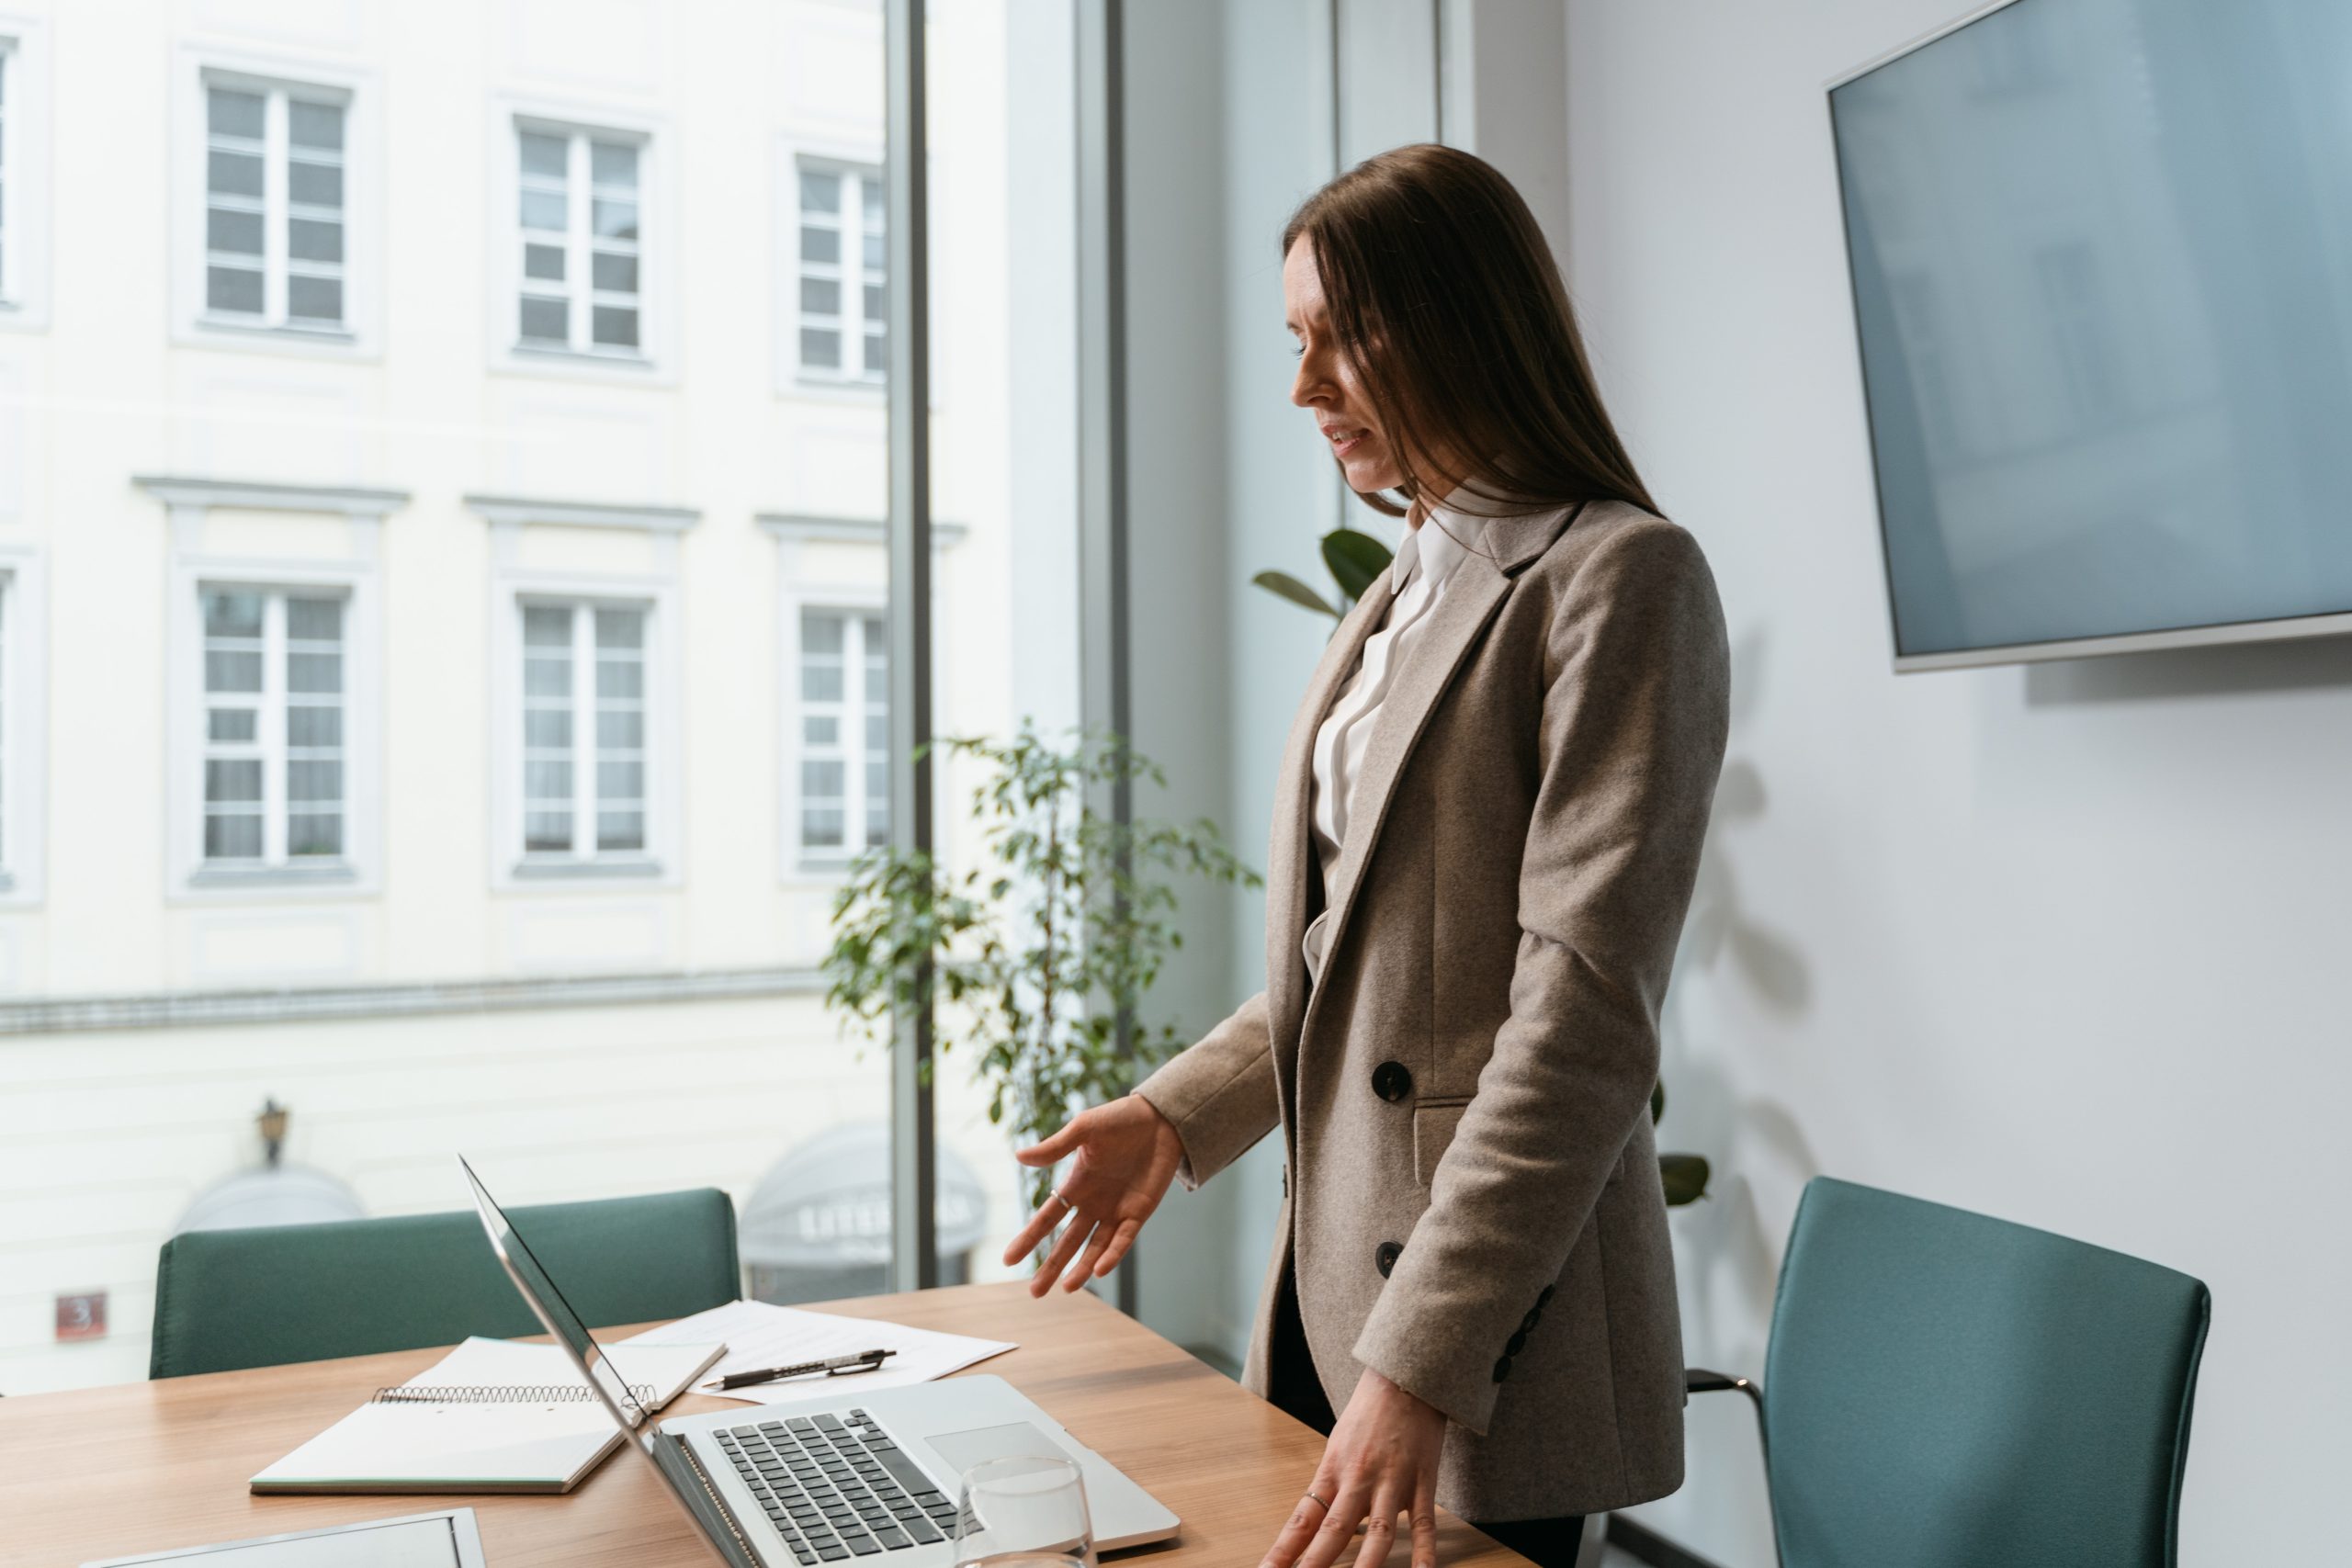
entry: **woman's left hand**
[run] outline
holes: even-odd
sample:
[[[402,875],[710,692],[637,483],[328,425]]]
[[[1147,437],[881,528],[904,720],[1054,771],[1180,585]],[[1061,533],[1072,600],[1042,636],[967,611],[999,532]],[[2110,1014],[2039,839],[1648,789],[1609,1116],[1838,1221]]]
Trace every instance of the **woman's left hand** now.
[[[1376,1568],[1389,1554],[1399,1514],[1409,1514],[1413,1568],[1435,1568],[1435,1491],[1445,1426],[1442,1413],[1368,1368],[1334,1427],[1313,1483],[1260,1565],[1268,1568],[1329,1568],[1351,1544],[1360,1520],[1365,1536],[1355,1556],[1356,1568]]]

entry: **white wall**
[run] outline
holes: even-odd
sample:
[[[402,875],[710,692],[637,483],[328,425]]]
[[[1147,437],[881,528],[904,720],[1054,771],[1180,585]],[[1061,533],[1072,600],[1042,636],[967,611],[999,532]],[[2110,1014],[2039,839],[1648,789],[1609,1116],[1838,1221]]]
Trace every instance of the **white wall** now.
[[[1774,1275],[1802,1183],[1823,1171],[2060,1231],[2198,1274],[2216,1297],[2183,1507],[2184,1562],[2297,1561],[2337,1533],[2339,1471],[2352,1449],[2352,1407],[2324,1372],[2352,1292],[2352,1259],[2325,1173],[2352,1082],[2342,982],[2352,842],[2343,805],[2352,768],[2352,643],[2279,645],[1894,678],[1823,84],[1962,11],[1956,0],[1818,0],[1766,7],[1713,0],[1663,6],[1569,0],[1567,46],[1570,280],[1609,402],[1661,504],[1703,540],[1719,578],[1735,643],[1735,727],[1711,855],[1670,1005],[1666,1144],[1708,1153],[1719,1172],[1715,1200],[1675,1217],[1691,1359],[1760,1371]],[[1747,1411],[1705,1400],[1692,1405],[1690,1483],[1644,1519],[1732,1566],[1770,1562]]]

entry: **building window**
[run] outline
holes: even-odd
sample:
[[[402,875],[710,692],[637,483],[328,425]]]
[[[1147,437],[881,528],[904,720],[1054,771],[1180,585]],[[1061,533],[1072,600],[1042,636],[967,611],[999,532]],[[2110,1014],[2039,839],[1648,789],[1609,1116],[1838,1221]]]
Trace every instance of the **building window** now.
[[[207,81],[203,312],[210,321],[284,330],[341,333],[346,326],[346,102],[330,91]]]
[[[523,855],[526,863],[643,860],[648,855],[648,609],[642,605],[525,601],[521,606],[523,639]]]
[[[640,200],[641,143],[626,137],[517,123],[519,271],[516,341],[524,348],[636,357],[643,354]]]
[[[202,863],[207,869],[297,868],[339,864],[346,853],[346,601],[339,593],[207,585],[200,590],[203,638]]]
[[[798,361],[803,374],[811,378],[879,383],[886,367],[886,249],[883,184],[879,171],[802,163],[798,168]]]
[[[887,644],[881,617],[865,612],[808,608],[801,616],[798,689],[800,694],[799,829],[803,852],[817,859],[887,843],[888,832]]]

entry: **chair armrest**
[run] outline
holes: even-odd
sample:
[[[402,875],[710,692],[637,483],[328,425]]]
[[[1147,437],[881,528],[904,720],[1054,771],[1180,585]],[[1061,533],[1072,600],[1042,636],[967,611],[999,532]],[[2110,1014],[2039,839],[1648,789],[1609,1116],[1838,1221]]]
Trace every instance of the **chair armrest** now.
[[[1760,1388],[1746,1378],[1698,1368],[1686,1369],[1686,1390],[1690,1393],[1720,1392],[1736,1390],[1745,1393],[1760,1403]]]

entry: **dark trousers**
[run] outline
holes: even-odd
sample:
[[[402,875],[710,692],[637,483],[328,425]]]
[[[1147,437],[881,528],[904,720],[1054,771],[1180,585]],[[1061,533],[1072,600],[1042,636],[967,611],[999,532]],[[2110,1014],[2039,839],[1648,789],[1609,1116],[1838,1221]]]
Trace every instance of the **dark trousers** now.
[[[1327,1438],[1337,1421],[1315,1371],[1303,1329],[1288,1270],[1277,1292],[1268,1370],[1270,1402]],[[1542,1568],[1575,1568],[1583,1532],[1583,1516],[1564,1517],[1514,1521],[1471,1520],[1480,1530]]]

